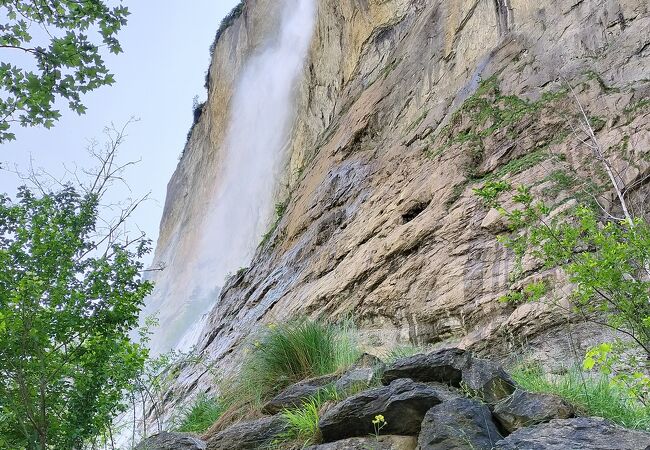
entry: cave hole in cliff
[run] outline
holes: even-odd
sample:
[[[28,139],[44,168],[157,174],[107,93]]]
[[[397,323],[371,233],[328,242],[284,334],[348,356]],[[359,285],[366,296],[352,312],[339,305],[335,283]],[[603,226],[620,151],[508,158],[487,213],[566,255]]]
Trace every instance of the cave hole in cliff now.
[[[409,208],[406,212],[402,214],[403,223],[407,223],[413,220],[423,212],[429,205],[431,201],[430,200],[425,202],[419,202]]]

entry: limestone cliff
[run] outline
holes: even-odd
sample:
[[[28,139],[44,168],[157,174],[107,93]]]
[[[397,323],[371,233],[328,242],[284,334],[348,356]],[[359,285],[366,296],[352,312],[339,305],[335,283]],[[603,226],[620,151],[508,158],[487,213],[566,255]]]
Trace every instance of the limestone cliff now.
[[[545,362],[566,357],[572,344],[582,348],[598,333],[588,333],[567,314],[539,304],[508,305],[497,301],[511,286],[508,278],[514,257],[495,238],[503,230],[498,217],[477,199],[472,189],[497,176],[545,192],[554,204],[561,204],[566,186],[552,181],[566,164],[587,177],[597,167],[571,127],[578,104],[566,87],[573,86],[580,102],[597,124],[597,137],[621,168],[635,162],[624,174],[628,182],[640,181],[631,195],[647,194],[650,142],[650,6],[646,0],[537,0],[319,0],[315,31],[296,97],[296,113],[289,149],[290,156],[276,200],[286,206],[268,238],[260,245],[249,267],[230,278],[212,304],[197,349],[225,373],[233,370],[245,338],[262,323],[301,314],[332,320],[352,317],[375,348],[400,340],[420,344],[453,343],[502,357],[526,344]],[[217,182],[232,85],[244,62],[277,20],[277,1],[247,0],[239,17],[220,34],[209,73],[209,97],[169,186],[156,257],[158,261],[181,260],[191,251],[213,182]],[[178,379],[178,397],[213,388],[213,377],[201,368],[186,367]],[[524,275],[552,280],[552,294],[561,297],[566,284],[557,273],[543,273],[531,262]]]

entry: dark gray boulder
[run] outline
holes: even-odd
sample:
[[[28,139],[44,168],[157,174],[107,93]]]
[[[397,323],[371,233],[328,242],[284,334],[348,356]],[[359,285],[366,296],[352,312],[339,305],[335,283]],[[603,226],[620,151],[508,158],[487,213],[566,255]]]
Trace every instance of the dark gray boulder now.
[[[273,416],[251,421],[237,423],[211,437],[207,441],[207,450],[249,450],[261,448],[270,444],[281,434],[287,431],[287,424],[281,416]]]
[[[335,383],[335,387],[337,391],[343,394],[362,390],[370,386],[375,376],[375,369],[370,367],[368,368],[354,368],[344,373]]]
[[[510,395],[515,390],[515,383],[499,364],[483,359],[473,357],[470,353],[458,348],[451,348],[399,359],[387,367],[382,378],[384,385],[398,378],[410,378],[416,381],[445,383],[457,387],[462,386],[473,394],[479,396],[488,403],[494,403]]]
[[[381,430],[382,434],[414,435],[419,432],[422,420],[426,412],[432,407],[441,403],[441,397],[436,388],[407,379],[394,380],[390,385],[371,389],[350,397],[328,410],[320,419],[319,426],[324,442],[329,442],[352,437],[364,437],[374,433],[372,421],[378,415],[384,415],[386,426]]]
[[[417,445],[417,439],[413,436],[380,436],[377,440],[375,437],[355,438],[346,439],[324,444],[308,447],[304,450],[415,450]]]
[[[206,450],[206,442],[203,441],[190,434],[184,433],[161,432],[146,439],[139,443],[135,448],[135,450]]]
[[[575,416],[575,408],[559,396],[548,394],[532,393],[517,389],[512,395],[504,399],[495,405],[493,414],[506,431],[510,433],[516,431],[517,429],[549,421],[553,419],[566,419]]]
[[[318,392],[326,386],[334,383],[339,378],[335,375],[328,375],[306,380],[300,382],[289,386],[263,406],[262,412],[266,414],[276,414],[285,409],[301,406],[307,400],[318,394]]]
[[[470,355],[462,349],[454,348],[435,351],[427,354],[420,354],[399,359],[387,366],[382,377],[382,384],[388,384],[397,379],[404,378],[409,378],[415,381],[426,382],[436,382],[445,383],[454,386],[459,386],[462,379],[462,368],[466,365]]]
[[[462,381],[463,387],[489,404],[493,404],[511,395],[515,389],[515,383],[500,365],[488,360],[470,357],[462,368]]]
[[[598,450],[647,450],[650,445],[650,433],[625,429],[601,418],[578,417],[570,419],[556,419],[549,422],[517,430],[504,439],[496,443],[495,450],[575,450],[581,449]]]
[[[458,398],[435,406],[428,411],[424,418],[418,440],[419,450],[454,450],[459,449],[492,450],[496,442],[503,439],[492,419],[491,412],[487,406],[478,402],[465,398]]]

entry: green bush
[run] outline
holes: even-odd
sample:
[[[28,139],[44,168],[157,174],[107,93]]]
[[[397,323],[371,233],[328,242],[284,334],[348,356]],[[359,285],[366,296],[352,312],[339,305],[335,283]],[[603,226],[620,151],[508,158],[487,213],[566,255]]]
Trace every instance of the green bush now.
[[[565,374],[557,376],[549,376],[538,366],[521,366],[513,370],[511,375],[518,385],[527,391],[555,394],[575,405],[581,415],[604,417],[627,428],[650,430],[650,407],[643,405],[628,395],[625,390],[613,385],[605,375],[594,376],[577,368],[570,369]]]
[[[177,428],[178,432],[188,432],[201,433],[205,431],[219,419],[226,409],[226,404],[218,399],[203,395],[198,397],[194,403],[184,413]]]

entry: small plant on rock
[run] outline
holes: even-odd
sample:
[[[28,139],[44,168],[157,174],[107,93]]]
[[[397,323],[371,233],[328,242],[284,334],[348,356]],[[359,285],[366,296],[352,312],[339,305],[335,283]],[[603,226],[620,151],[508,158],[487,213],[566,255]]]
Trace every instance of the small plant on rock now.
[[[380,415],[376,415],[372,421],[372,423],[376,440],[379,440],[379,436],[382,429],[389,424],[387,423],[383,415],[379,414]]]

